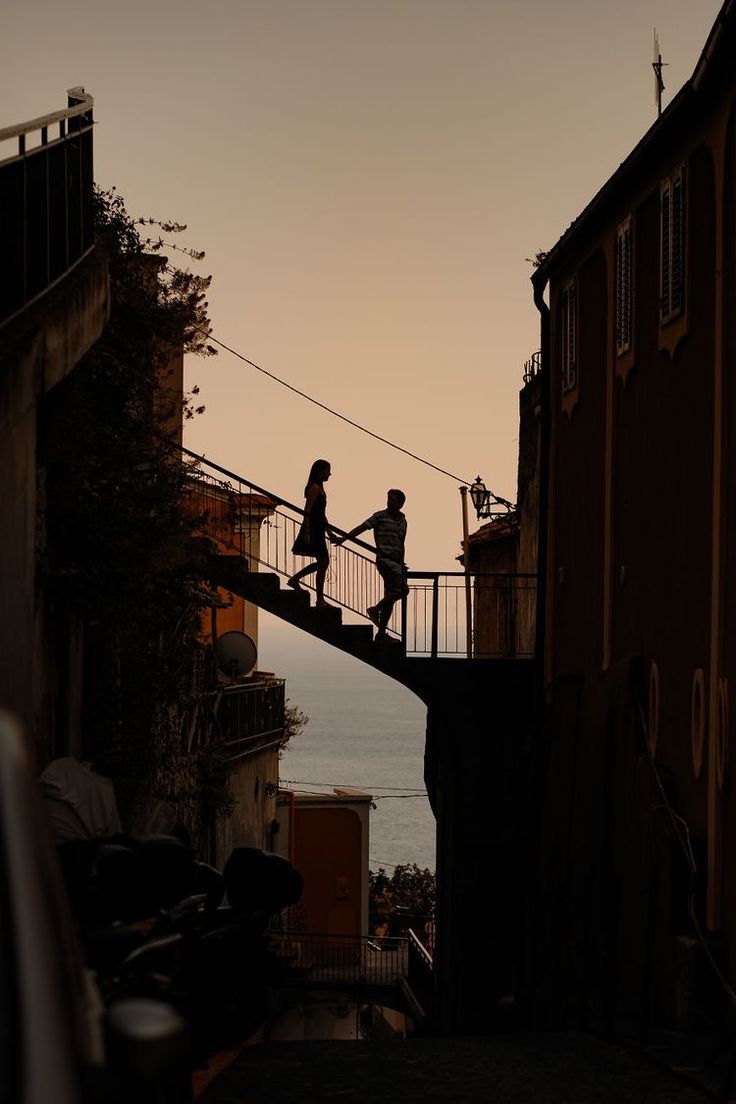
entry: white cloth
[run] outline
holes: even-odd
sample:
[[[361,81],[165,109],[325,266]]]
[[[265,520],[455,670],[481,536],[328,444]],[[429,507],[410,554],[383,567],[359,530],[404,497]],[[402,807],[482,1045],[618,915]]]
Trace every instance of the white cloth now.
[[[51,762],[40,776],[41,790],[54,836],[59,841],[94,839],[114,835],[121,832],[121,824],[117,809],[114,786],[111,780],[94,772],[90,764],[72,757],[64,757]]]

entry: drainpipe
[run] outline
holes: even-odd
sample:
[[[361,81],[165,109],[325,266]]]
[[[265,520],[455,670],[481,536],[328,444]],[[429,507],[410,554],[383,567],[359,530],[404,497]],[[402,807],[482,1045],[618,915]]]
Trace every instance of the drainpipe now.
[[[288,854],[289,860],[293,865],[295,852],[295,818],[296,796],[294,790],[289,790],[289,821],[288,844]]]
[[[466,632],[466,655],[468,659],[472,659],[472,600],[470,566],[469,531],[467,499],[468,487],[464,485],[459,488],[461,494],[463,534],[463,560],[465,575]]]
[[[535,304],[540,313],[541,334],[540,339],[541,362],[540,367],[541,385],[538,526],[537,570],[537,592],[535,638],[536,689],[540,708],[544,699],[545,673],[547,568],[549,536],[549,525],[548,513],[549,503],[551,394],[550,349],[550,310],[543,298],[548,279],[537,272],[532,278]]]
[[[537,574],[534,676],[531,725],[532,764],[528,795],[529,813],[527,850],[524,857],[527,873],[524,901],[526,946],[522,988],[532,1016],[538,994],[538,987],[531,964],[532,955],[527,951],[537,943],[543,928],[539,921],[539,902],[538,885],[544,828],[542,811],[547,787],[547,759],[546,750],[548,734],[545,722],[546,706],[545,700],[546,656],[547,570],[549,538],[550,427],[551,419],[550,310],[543,298],[547,280],[537,271],[532,278],[535,304],[540,314],[540,397],[539,468]]]

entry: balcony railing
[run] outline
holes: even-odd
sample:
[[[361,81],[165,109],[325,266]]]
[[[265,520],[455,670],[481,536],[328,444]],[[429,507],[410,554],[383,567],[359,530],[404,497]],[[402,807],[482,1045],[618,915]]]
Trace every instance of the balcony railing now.
[[[541,351],[536,351],[531,356],[524,364],[523,371],[523,380],[524,384],[528,384],[538,375],[541,370]]]
[[[468,635],[472,641],[471,655],[475,658],[526,658],[533,655],[536,606],[537,578],[535,574],[499,574],[476,572],[470,573],[469,582],[471,593],[470,616],[470,635],[468,629],[467,576],[463,573],[430,573],[408,572],[409,591],[403,623],[407,653],[435,658],[439,656],[467,656]]]
[[[26,307],[61,278],[89,252],[93,245],[93,99],[79,87],[68,91],[68,108],[21,124],[0,129],[0,319],[0,325]],[[16,142],[16,148],[11,152],[8,145]]]
[[[406,978],[408,969],[408,941],[406,937],[378,937],[358,935],[337,935],[296,931],[270,932],[274,950],[286,966],[284,978],[286,984],[300,983],[306,986],[352,989],[359,988],[392,987],[398,984],[400,978]]]
[[[212,711],[219,734],[224,741],[231,758],[241,758],[269,741],[276,742],[283,736],[285,708],[285,680],[270,678],[268,682],[238,683],[217,689],[212,696]]]

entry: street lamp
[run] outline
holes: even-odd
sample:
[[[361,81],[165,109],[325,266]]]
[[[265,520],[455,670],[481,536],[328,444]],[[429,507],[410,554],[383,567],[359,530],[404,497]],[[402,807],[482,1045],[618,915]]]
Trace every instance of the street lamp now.
[[[479,475],[469,489],[469,493],[478,519],[490,516],[490,493]]]
[[[478,519],[494,517],[513,509],[512,504],[492,493],[485,485],[479,475],[468,489]]]
[[[473,484],[460,486],[462,508],[463,538],[462,542],[465,583],[466,623],[466,653],[468,658],[472,658],[472,583],[470,565],[469,530],[467,498],[469,493],[478,519],[495,517],[503,513],[507,513],[515,509],[511,503],[488,490],[479,475]]]

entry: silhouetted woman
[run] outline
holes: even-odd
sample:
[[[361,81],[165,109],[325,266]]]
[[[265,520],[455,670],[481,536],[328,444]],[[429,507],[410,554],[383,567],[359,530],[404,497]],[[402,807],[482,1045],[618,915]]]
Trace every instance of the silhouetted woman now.
[[[299,580],[316,571],[316,606],[327,606],[324,597],[324,584],[329,562],[329,555],[326,538],[330,528],[326,515],[327,496],[323,485],[331,476],[330,462],[319,458],[312,465],[305,488],[304,520],[291,551],[296,555],[313,557],[316,562],[308,565],[297,572],[288,580],[287,585],[296,590],[302,590]]]

